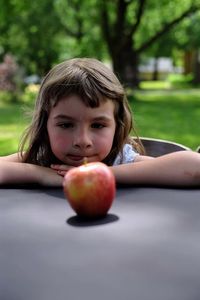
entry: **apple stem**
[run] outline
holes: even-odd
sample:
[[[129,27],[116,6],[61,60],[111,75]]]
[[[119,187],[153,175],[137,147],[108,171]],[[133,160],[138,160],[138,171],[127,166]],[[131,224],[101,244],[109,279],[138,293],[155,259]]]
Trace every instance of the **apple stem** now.
[[[86,157],[84,157],[83,161],[84,165],[87,165],[87,161],[88,162]]]

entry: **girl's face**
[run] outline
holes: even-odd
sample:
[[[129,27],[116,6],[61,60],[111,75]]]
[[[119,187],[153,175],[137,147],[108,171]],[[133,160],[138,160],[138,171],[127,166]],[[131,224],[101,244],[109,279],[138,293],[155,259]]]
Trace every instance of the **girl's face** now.
[[[112,146],[116,127],[114,115],[114,104],[111,100],[102,101],[99,107],[93,108],[87,107],[78,95],[69,95],[71,96],[64,97],[58,102],[56,106],[51,109],[47,123],[47,130],[52,151],[57,158],[65,164],[72,166],[78,166],[82,164],[85,157],[86,157],[88,162],[101,161],[110,153]]]

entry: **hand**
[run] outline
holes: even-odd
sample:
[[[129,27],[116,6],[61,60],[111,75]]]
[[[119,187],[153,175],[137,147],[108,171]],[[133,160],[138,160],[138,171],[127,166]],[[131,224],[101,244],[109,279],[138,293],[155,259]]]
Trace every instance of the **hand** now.
[[[56,164],[52,164],[51,166],[51,170],[52,169],[56,171],[58,175],[60,175],[64,177],[67,172],[68,171],[73,168],[75,167],[73,166],[72,166],[61,164],[63,165]]]
[[[43,186],[58,186],[58,187],[62,186],[63,178],[63,176],[61,176],[54,170],[50,168],[46,167],[36,166],[36,171],[35,175],[36,177],[36,182]]]

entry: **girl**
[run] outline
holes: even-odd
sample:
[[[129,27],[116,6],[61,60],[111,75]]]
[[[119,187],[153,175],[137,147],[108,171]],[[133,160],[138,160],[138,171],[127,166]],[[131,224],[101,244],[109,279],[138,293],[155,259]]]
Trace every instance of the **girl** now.
[[[200,155],[192,151],[181,151],[155,158],[145,156],[144,151],[139,139],[133,140],[129,134],[134,132],[134,126],[130,109],[122,86],[112,71],[99,61],[87,58],[77,58],[61,63],[53,68],[42,81],[36,103],[32,121],[22,140],[19,153],[0,158],[0,184],[33,183],[50,186],[61,186],[64,174],[71,168],[81,165],[86,156],[88,162],[101,161],[110,166],[118,183],[129,184],[152,184],[157,185],[200,186]]]

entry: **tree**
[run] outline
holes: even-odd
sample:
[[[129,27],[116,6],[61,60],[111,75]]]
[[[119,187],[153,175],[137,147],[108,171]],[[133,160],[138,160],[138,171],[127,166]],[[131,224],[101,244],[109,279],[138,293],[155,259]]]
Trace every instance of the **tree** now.
[[[11,53],[16,57],[19,64],[22,65],[27,73],[37,73],[42,76],[45,73],[51,68],[52,64],[57,62],[60,50],[59,38],[64,34],[63,26],[60,21],[60,18],[57,14],[54,7],[54,2],[47,0],[39,1],[24,1],[18,0],[14,1],[8,0],[0,0],[0,4],[1,8],[0,13],[0,54],[1,60],[6,53]]]
[[[100,26],[101,30],[95,40],[99,41],[95,44],[101,45],[102,38],[107,46],[107,50],[112,61],[114,70],[125,84],[129,86],[138,86],[138,67],[140,55],[185,18],[196,12],[200,7],[199,0],[182,0],[180,5],[180,0],[139,0],[90,0],[86,1],[68,0],[59,0],[59,5],[64,2],[66,9],[59,11],[64,21],[63,23],[71,36],[78,37],[79,42],[83,41],[84,36],[90,36],[89,40],[91,47],[93,46],[94,36],[92,35],[93,29]],[[86,22],[90,26],[88,31],[86,31]],[[73,27],[70,27],[73,19]],[[68,17],[70,20],[68,23]],[[73,33],[71,29],[73,28]]]
[[[63,52],[62,56],[65,58],[82,56],[86,56],[95,57],[99,59],[104,59],[109,56],[107,49],[106,43],[102,34],[101,28],[99,4],[98,0],[89,0],[85,1],[75,0],[55,0],[55,8],[59,16],[66,34],[65,39],[63,42]]]
[[[180,4],[176,1],[172,2],[172,1],[149,1],[145,0],[135,1],[118,0],[115,9],[115,18],[114,22],[111,22],[111,18],[106,7],[109,3],[107,1],[103,0],[103,4],[101,7],[101,12],[102,28],[106,42],[107,42],[108,48],[113,61],[113,65],[115,72],[119,74],[123,82],[130,86],[138,85],[138,70],[139,56],[146,50],[173,28],[177,24],[185,18],[195,12],[200,8],[199,4],[193,2],[189,3],[189,1],[182,1],[183,9],[178,8],[174,5]],[[140,43],[137,42],[137,33],[141,27],[141,32],[148,31],[148,28],[145,23],[145,19],[152,23],[149,36],[146,34],[144,35],[149,37],[143,39],[140,32]],[[134,16],[133,18],[130,17],[131,11]],[[162,2],[162,11],[160,8],[161,2]],[[158,19],[155,23],[153,18]],[[163,12],[166,8],[167,12]]]
[[[200,82],[200,38],[199,40],[200,33],[200,29],[199,25],[200,19],[200,12],[198,12],[198,13],[194,15],[189,19],[186,20],[176,28],[175,34],[176,36],[176,47],[184,52],[184,66],[185,68],[184,73],[187,74],[193,74],[193,82],[199,84]]]
[[[89,0],[82,1],[78,0],[46,0],[40,1],[14,0],[0,0],[0,57],[9,52],[15,55],[17,52],[18,62],[24,64],[26,69],[30,73],[36,72],[42,75],[55,63],[66,58],[77,56],[92,56],[101,59],[108,58],[112,63],[114,70],[125,85],[132,86],[137,86],[139,81],[138,76],[138,67],[140,58],[143,53],[162,38],[163,39],[167,33],[183,20],[194,14],[200,7],[199,0],[181,0],[181,5],[179,0]]]

